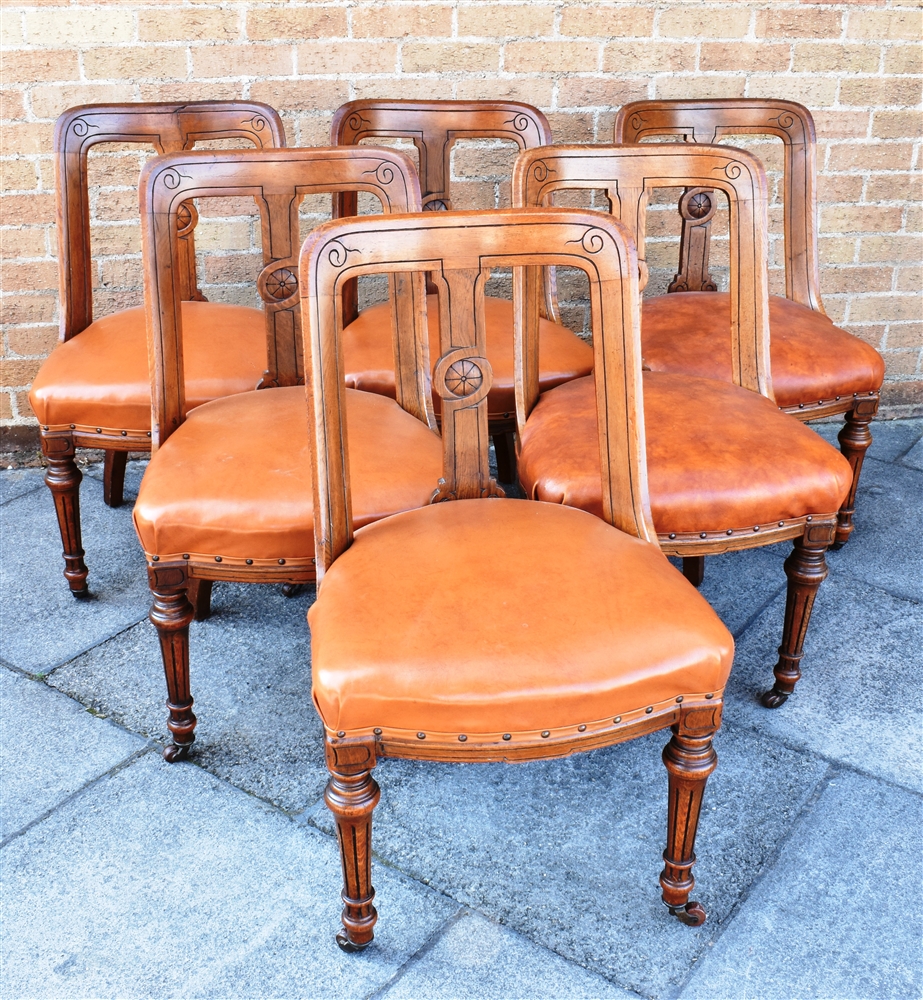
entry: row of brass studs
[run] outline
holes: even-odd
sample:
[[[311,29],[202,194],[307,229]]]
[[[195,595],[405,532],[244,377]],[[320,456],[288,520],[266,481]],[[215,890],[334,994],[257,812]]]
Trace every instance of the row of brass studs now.
[[[818,405],[823,405],[828,402],[835,401],[840,401],[842,397],[838,395],[832,400],[826,400],[822,399],[818,400]],[[868,391],[868,396],[872,397],[878,394],[877,390]],[[862,394],[858,392],[853,392],[853,398],[857,398]],[[799,403],[798,406],[802,409],[809,404],[803,403]]]
[[[154,562],[160,561],[160,555],[153,555],[150,559]],[[215,556],[214,561],[220,564],[223,560],[223,557],[219,556]],[[277,563],[280,565],[285,565],[287,561],[283,558],[279,558]],[[185,561],[190,559],[190,553],[183,553],[182,557]],[[254,560],[250,558],[245,560],[246,565],[253,565]],[[310,561],[314,564],[316,561],[316,557],[312,557]]]
[[[459,742],[467,742],[468,738],[467,734],[459,734],[457,738]],[[426,733],[421,731],[417,733],[417,739],[422,740],[426,740]],[[510,741],[513,735],[509,733],[504,733],[501,738],[505,741]],[[376,736],[381,736],[384,731],[380,728],[375,728],[372,733]],[[550,737],[550,731],[546,730],[541,732],[541,736],[544,740]],[[587,724],[581,724],[577,726],[578,732],[584,732],[587,728]],[[622,716],[617,716],[613,718],[613,723],[617,725],[622,722]],[[337,738],[345,738],[347,734],[345,731],[337,731]],[[677,704],[681,704],[684,700],[684,696],[677,696],[675,700]],[[653,706],[649,706],[644,710],[646,714],[651,714],[654,710]],[[710,700],[714,697],[713,692],[705,695],[706,700]]]
[[[709,537],[709,532],[702,532],[698,535],[701,539],[705,539]],[[734,535],[735,529],[727,529],[725,533],[728,537]],[[762,526],[756,524],[752,529],[753,532],[759,532]],[[669,534],[668,538],[673,541],[677,536],[675,532]],[[781,528],[787,523],[783,520],[778,522],[777,526]],[[805,518],[806,522],[811,522],[814,517],[810,515]],[[713,533],[715,537],[719,537],[720,533]],[[791,523],[797,523],[797,519]],[[741,532],[743,529],[736,529]]]
[[[124,429],[120,431],[121,436],[127,436],[129,432]],[[75,430],[76,428],[76,424],[71,423],[68,429]],[[98,435],[103,433],[101,428],[97,427],[95,431]],[[49,430],[49,426],[43,424],[43,431],[48,432]],[[152,435],[151,431],[147,431],[146,435],[149,439]]]

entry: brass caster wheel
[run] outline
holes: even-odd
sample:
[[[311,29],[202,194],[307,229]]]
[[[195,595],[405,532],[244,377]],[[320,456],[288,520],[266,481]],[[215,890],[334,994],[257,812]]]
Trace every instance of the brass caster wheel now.
[[[287,598],[292,598],[297,596],[305,591],[307,585],[294,583],[286,583],[282,585],[282,593]]]
[[[770,709],[775,709],[781,707],[789,698],[789,693],[781,691],[775,687],[764,693],[760,698],[760,702],[763,707]]]
[[[350,940],[346,931],[341,929],[336,935],[336,942],[340,949],[347,953],[354,953],[362,951],[371,944],[371,940],[362,944],[358,944]]]
[[[682,907],[668,907],[670,914],[674,916],[681,922],[689,926],[700,926],[705,923],[707,915],[705,910],[700,903],[693,901]]]
[[[163,759],[167,762],[171,763],[183,760],[187,758],[192,744],[180,745],[170,743],[165,746],[162,752]]]
[[[84,586],[81,590],[71,590],[71,593],[74,598],[78,600],[88,600],[90,597],[90,593],[88,587]]]

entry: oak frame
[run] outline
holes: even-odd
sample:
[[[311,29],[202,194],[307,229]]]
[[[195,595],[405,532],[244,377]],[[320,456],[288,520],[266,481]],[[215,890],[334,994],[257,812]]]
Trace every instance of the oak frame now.
[[[447,294],[440,295],[442,356],[435,367],[434,384],[443,404],[444,473],[432,502],[503,496],[490,476],[487,460],[486,407],[492,373],[484,353],[483,288],[491,266],[512,266],[522,288],[523,275],[530,274],[534,308],[517,309],[517,321],[537,328],[540,269],[565,264],[587,272],[592,300],[605,521],[652,544],[655,538],[648,502],[641,384],[640,321],[636,253],[626,226],[598,213],[560,209],[530,211],[423,213],[381,220],[358,219],[320,226],[305,242],[300,260],[306,357],[312,358],[307,394],[312,450],[318,578],[353,543],[341,340],[342,284],[360,275],[410,268],[433,273]],[[371,773],[380,757],[450,761],[520,761],[560,757],[621,742],[670,726],[673,735],[663,754],[669,777],[668,841],[661,881],[664,903],[682,922],[697,926],[705,920],[704,908],[688,899],[692,888],[693,844],[705,782],[717,763],[711,740],[721,723],[722,691],[687,698],[678,697],[588,729],[586,725],[509,741],[510,735],[458,736],[428,733],[425,744],[412,734],[378,729],[354,738],[326,729],[325,748],[330,777],[324,797],[335,818],[344,878],[342,924],[336,940],[344,951],[357,951],[371,944],[377,916],[371,879],[371,818],[381,792]],[[424,299],[413,326],[418,342],[427,341]],[[463,364],[471,385],[462,385],[461,368]]]
[[[239,137],[260,148],[285,146],[285,134],[279,114],[266,104],[249,101],[198,101],[186,103],[105,104],[76,106],[58,117],[54,132],[54,151],[59,279],[60,343],[72,339],[94,322],[87,162],[90,148],[100,143],[120,142],[152,145],[161,154],[190,148],[196,141]],[[77,448],[101,448],[105,450],[104,501],[115,508],[123,502],[123,484],[128,451],[145,452],[152,448],[149,428],[91,427],[61,424],[40,426],[41,447],[48,466],[45,481],[53,493],[65,560],[64,575],[75,598],[89,596],[79,514],[79,486],[83,477],[74,460]],[[193,204],[185,206],[180,229],[179,264],[183,300],[204,299],[197,287],[193,235],[197,217]]]
[[[255,151],[192,151],[156,157],[143,169],[140,186],[147,328],[152,384],[152,451],[158,451],[185,420],[180,265],[182,258],[176,220],[188,198],[253,196],[261,212],[264,264],[256,284],[266,307],[267,349],[271,376],[263,384],[296,385],[303,381],[301,361],[301,297],[298,283],[299,203],[305,195],[356,189],[379,197],[384,212],[420,206],[420,193],[415,167],[405,154],[385,148],[319,148]],[[188,629],[192,619],[206,617],[212,581],[301,584],[315,579],[314,559],[245,559],[145,552],[153,601],[150,617],[158,631],[168,686],[169,728],[174,740],[163,752],[169,762],[186,757],[194,740],[195,719],[189,687]],[[434,429],[427,348],[412,339],[413,316],[423,294],[422,279],[396,273],[391,283],[393,331],[400,406]]]
[[[667,144],[624,145],[608,147],[556,146],[521,152],[513,171],[513,204],[526,207],[547,205],[556,189],[605,188],[611,207],[635,232],[640,262],[644,252],[644,213],[650,189],[661,187],[722,189],[728,199],[731,217],[731,335],[734,383],[772,400],[769,351],[768,268],[768,199],[765,172],[759,160],[745,151],[721,146]],[[778,707],[786,701],[799,679],[804,638],[816,593],[827,572],[824,554],[835,538],[837,515],[824,516],[808,515],[747,527],[708,532],[658,533],[659,544],[666,554],[682,557],[685,576],[698,587],[702,580],[705,556],[769,545],[791,539],[795,547],[785,564],[788,586],[785,620],[773,688],[762,696],[764,707]],[[538,342],[527,327],[517,330],[517,419],[520,433],[538,398]],[[534,285],[523,292],[533,311],[538,288]]]

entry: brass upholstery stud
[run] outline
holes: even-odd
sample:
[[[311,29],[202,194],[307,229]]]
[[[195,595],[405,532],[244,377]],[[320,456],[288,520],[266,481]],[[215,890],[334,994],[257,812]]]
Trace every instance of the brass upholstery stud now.
[[[147,433],[146,431],[146,436],[150,438],[151,437],[151,433],[149,430]]]
[[[613,719],[613,723],[617,724],[621,722],[621,716],[618,716]]]
[[[760,526],[759,525],[755,525],[753,528],[754,533],[755,532],[757,532],[760,530]]]
[[[543,738],[547,738],[550,736],[550,732],[546,730],[547,731],[542,731],[541,736]]]
[[[839,401],[841,397],[838,394],[835,398],[836,401]]]
[[[733,534],[733,529],[727,529],[726,534],[730,536],[731,535]]]
[[[220,556],[215,556],[214,559],[217,562],[222,562],[222,557]]]
[[[345,731],[338,731],[337,734],[338,738],[344,738],[346,735]]]
[[[676,534],[674,533],[670,533],[669,536],[670,539],[674,539],[676,538]]]
[[[47,426],[43,426],[43,430],[46,431],[50,430],[49,429],[49,427]]]
[[[651,714],[653,711],[653,706],[650,706],[645,709],[645,714]]]
[[[253,560],[251,559],[246,559],[246,563],[247,565],[251,565],[253,564]]]
[[[710,693],[705,695],[706,700],[710,700],[714,697],[713,693]]]
[[[578,726],[578,731],[580,732],[584,732],[587,728],[585,724],[582,724]]]
[[[152,557],[152,561],[155,562],[159,561],[160,558],[159,555],[153,555]]]
[[[459,734],[458,738],[459,742],[466,742],[467,740],[467,735],[463,734]]]
[[[423,732],[418,732],[417,734],[417,738],[421,740],[423,740],[426,738],[426,734]]]
[[[676,697],[675,701],[678,703],[682,703],[685,697],[681,695]]]
[[[512,734],[506,733],[502,735],[503,741],[507,741],[511,740],[511,735]]]
[[[187,553],[184,553],[182,556],[183,559],[188,560],[190,557],[191,556]]]
[[[122,430],[121,433],[122,436],[127,436],[127,432],[126,430]]]
[[[804,408],[805,404],[803,403],[799,403],[799,408]]]
[[[279,565],[285,565],[285,559],[280,558],[278,561]]]
[[[813,517],[809,515],[809,516],[806,517],[806,521],[811,522],[813,519]]]
[[[374,735],[378,736],[382,735],[382,729],[380,728],[375,728],[373,731]]]
[[[779,521],[778,524],[779,527],[783,527],[784,525],[784,521]]]
[[[69,426],[71,430],[75,429],[75,424],[70,424]]]
[[[96,429],[96,433],[101,433],[101,428],[97,427]],[[46,428],[45,428],[46,430],[48,429]]]
[[[707,534],[706,532],[702,532],[701,534],[700,532],[700,538],[704,539],[707,538]]]

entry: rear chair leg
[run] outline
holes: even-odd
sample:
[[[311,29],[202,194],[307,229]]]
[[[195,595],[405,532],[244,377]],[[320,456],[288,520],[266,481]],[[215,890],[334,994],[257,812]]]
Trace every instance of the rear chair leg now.
[[[128,453],[123,451],[106,450],[104,462],[104,501],[107,506],[114,508],[120,507],[124,500],[124,482]]]
[[[335,746],[327,742],[327,761],[330,777],[324,793],[325,802],[334,816],[341,859],[344,886],[341,895],[344,905],[342,916],[343,929],[336,934],[336,942],[344,952],[361,951],[373,941],[377,912],[373,904],[375,891],[371,883],[371,841],[372,813],[380,798],[380,788],[370,773],[376,762],[374,745],[359,744]]]
[[[196,718],[192,711],[193,699],[190,693],[189,670],[189,626],[194,616],[194,610],[187,597],[188,580],[183,569],[162,570],[149,569],[153,601],[149,617],[157,629],[165,673],[168,697],[166,703],[169,713],[167,725],[174,740],[162,750],[165,761],[174,762],[187,757],[195,738]]]
[[[803,653],[803,645],[818,588],[827,575],[825,551],[829,544],[829,538],[821,542],[807,540],[807,534],[795,540],[793,549],[784,564],[788,582],[782,642],[779,648],[779,659],[774,669],[775,683],[772,689],[764,693],[760,699],[763,706],[769,708],[778,708],[789,698],[801,676],[800,663]]]
[[[187,589],[187,597],[194,610],[194,621],[206,621],[211,615],[211,599],[214,581],[202,579],[190,579]]]
[[[682,557],[682,570],[685,578],[697,588],[701,585],[704,579],[705,563],[705,556],[690,556],[688,557]]]
[[[79,488],[83,477],[74,460],[75,450],[72,439],[61,437],[42,437],[42,448],[47,464],[45,481],[53,495],[62,544],[65,564],[64,574],[74,598],[85,598],[89,596],[87,582],[88,570],[83,558],[85,553],[82,545],[79,500]]]
[[[665,866],[660,876],[663,901],[671,914],[687,925],[698,926],[706,921],[706,912],[698,902],[688,900],[695,883],[691,870],[696,860],[694,846],[703,795],[709,775],[715,770],[717,759],[711,740],[719,725],[721,704],[713,708],[693,709],[681,716],[680,723],[672,727],[673,735],[663,752],[663,760],[668,772],[669,794],[667,829],[667,845],[663,855]],[[696,719],[693,728],[686,724]]]
[[[844,426],[839,432],[838,437],[842,454],[848,459],[853,471],[853,478],[849,492],[839,512],[835,540],[832,547],[836,549],[841,548],[848,540],[854,528],[853,520],[855,509],[855,499],[861,471],[865,455],[872,441],[869,425],[874,413],[868,415],[852,410],[846,414]]]
[[[517,469],[515,445],[515,435],[512,430],[492,435],[497,461],[497,478],[500,483],[516,483]]]

